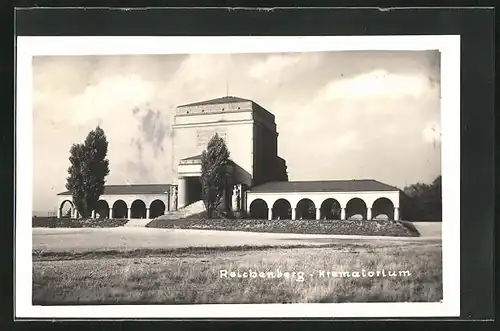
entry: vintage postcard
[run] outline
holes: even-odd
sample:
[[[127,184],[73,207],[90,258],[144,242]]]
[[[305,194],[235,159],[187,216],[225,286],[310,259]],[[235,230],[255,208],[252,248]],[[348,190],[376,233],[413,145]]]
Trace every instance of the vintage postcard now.
[[[459,36],[432,36],[312,37],[18,37],[17,59],[17,203],[16,220],[16,315],[22,317],[110,318],[267,317],[459,317],[460,297],[460,212],[455,205],[460,196],[460,81]]]

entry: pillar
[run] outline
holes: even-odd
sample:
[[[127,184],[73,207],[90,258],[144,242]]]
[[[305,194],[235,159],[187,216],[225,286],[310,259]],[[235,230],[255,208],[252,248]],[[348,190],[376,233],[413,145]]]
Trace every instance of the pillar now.
[[[346,218],[346,212],[345,208],[342,207],[341,210],[341,220],[345,220]]]
[[[171,190],[169,196],[169,202],[170,206],[169,207],[169,211],[173,211],[177,210],[178,196],[178,186],[175,185],[171,187]]]
[[[96,218],[96,213],[94,209],[91,213],[91,218],[94,219]]]
[[[221,202],[221,206],[223,210],[228,211],[229,211],[231,202],[231,198],[232,194],[230,189],[231,188],[226,185],[226,186],[223,191],[223,196]],[[186,203],[187,205],[187,200]]]
[[[57,218],[61,218],[62,211],[61,208],[58,208],[57,213]]]
[[[236,185],[233,187],[231,198],[231,208],[233,212],[239,211],[238,210],[238,189]]]
[[[112,219],[113,217],[113,208],[109,208],[109,219]]]
[[[296,220],[296,208],[292,208],[291,213],[291,218],[292,220]]]
[[[272,208],[268,208],[268,220],[272,220],[272,216],[273,212],[272,214]]]
[[[182,177],[180,178],[178,178],[178,198],[177,209],[179,209],[185,206],[186,206],[187,191],[186,182],[186,178]]]
[[[372,210],[369,206],[367,209],[367,220],[371,220],[372,216]]]
[[[149,219],[150,217],[150,209],[148,208],[146,208],[146,219]]]
[[[399,209],[400,208],[396,207],[394,209],[394,220],[397,220],[395,221],[399,220]]]
[[[128,209],[128,213],[127,217],[129,220],[132,219],[131,210],[130,206]]]
[[[243,189],[243,185],[241,184],[239,184],[237,185],[238,189],[238,197],[237,201],[238,205],[237,204],[238,208],[239,211],[243,211],[245,207],[244,208],[245,204],[244,193],[245,193]]]
[[[320,208],[316,208],[316,220],[319,220],[321,216],[321,212]]]

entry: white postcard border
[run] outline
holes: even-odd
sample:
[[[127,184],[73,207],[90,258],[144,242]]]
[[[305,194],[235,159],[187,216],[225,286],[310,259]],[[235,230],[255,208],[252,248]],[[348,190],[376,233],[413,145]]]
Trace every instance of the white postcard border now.
[[[15,318],[227,318],[322,317],[455,317],[460,315],[460,209],[456,207],[460,204],[460,35],[433,35],[429,36],[318,36],[298,37],[17,37],[16,114],[16,185],[15,260]],[[135,54],[254,53],[344,51],[348,50],[439,50],[441,54],[441,102],[443,214],[442,229],[443,273],[443,301],[439,303],[372,303],[247,304],[170,305],[45,306],[32,306],[32,229],[31,225],[33,200],[33,162],[32,57],[42,55],[102,55]]]

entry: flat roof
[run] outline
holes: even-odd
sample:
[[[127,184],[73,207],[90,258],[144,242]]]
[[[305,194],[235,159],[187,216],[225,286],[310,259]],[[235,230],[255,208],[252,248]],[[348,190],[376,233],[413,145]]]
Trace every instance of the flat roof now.
[[[198,154],[198,155],[193,156],[181,159],[182,161],[186,160],[184,161],[197,160],[201,160],[202,156],[202,154]]]
[[[200,155],[197,155],[181,159],[179,162],[181,163],[183,161],[196,161],[195,164],[200,163],[201,165],[202,154],[198,154]],[[237,164],[236,163],[230,159],[228,160],[228,164],[233,165]]]
[[[164,194],[170,190],[171,184],[131,184],[127,185],[105,185],[103,195],[112,195],[135,194]],[[56,194],[60,196],[65,195],[71,195],[70,191],[66,191]]]
[[[314,181],[284,181],[270,182],[256,186],[250,189],[250,192],[255,193],[291,192],[349,192],[372,191],[399,191],[399,189],[372,179],[361,179],[355,180],[336,180]]]
[[[252,100],[242,98],[233,96],[224,96],[226,97],[222,97],[214,99],[197,102],[186,104],[180,105],[177,107],[201,106],[202,105],[225,104],[229,103],[248,102],[252,102]]]

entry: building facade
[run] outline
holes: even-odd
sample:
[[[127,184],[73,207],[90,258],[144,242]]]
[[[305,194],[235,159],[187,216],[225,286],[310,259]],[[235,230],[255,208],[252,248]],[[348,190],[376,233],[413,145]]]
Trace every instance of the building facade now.
[[[278,134],[274,115],[252,100],[229,96],[221,98],[178,106],[172,127],[173,134],[170,143],[172,171],[177,175],[173,183],[169,184],[137,185],[107,185],[96,210],[92,213],[92,217],[127,218],[137,218],[152,219],[172,211],[182,210],[201,200],[201,154],[206,148],[209,141],[216,133],[224,139],[230,153],[229,180],[224,201],[226,207],[236,211],[241,211],[258,218],[281,218],[294,219],[298,218],[331,219],[363,218],[368,220],[382,216],[388,219],[399,219],[399,189],[373,180],[331,181],[314,181],[292,182],[288,181],[286,161],[278,156]],[[77,218],[78,214],[73,206],[70,192],[63,192],[58,195],[58,217],[70,216]],[[64,215],[63,208],[65,204],[69,205],[69,214]]]
[[[230,154],[233,185],[243,184],[246,188],[272,181],[287,180],[285,161],[279,157],[277,151],[278,135],[274,115],[253,101],[235,97],[225,97],[217,99],[184,105],[177,107],[173,125],[172,152],[172,165],[177,166],[177,181],[173,184],[178,186],[178,207],[181,208],[200,199],[201,153],[205,150],[210,139],[217,133],[224,138]]]

